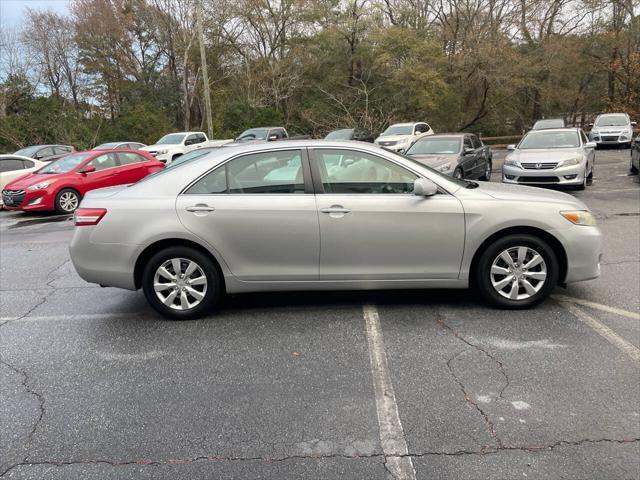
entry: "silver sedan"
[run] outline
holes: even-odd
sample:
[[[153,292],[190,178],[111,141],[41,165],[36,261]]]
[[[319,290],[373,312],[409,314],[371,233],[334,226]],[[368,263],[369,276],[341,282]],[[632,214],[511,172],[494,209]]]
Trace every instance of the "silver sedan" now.
[[[583,131],[578,128],[563,128],[531,131],[526,134],[517,146],[511,144],[508,148],[512,152],[507,156],[503,165],[503,182],[525,184],[571,186],[584,189],[592,178],[594,169],[596,143],[589,142]]]
[[[151,175],[136,184],[92,191],[86,195],[75,215],[76,228],[70,247],[72,261],[80,276],[89,282],[133,290],[142,289],[151,306],[169,319],[199,318],[213,310],[223,293],[270,291],[428,288],[464,288],[473,285],[489,303],[504,308],[526,308],[541,302],[557,285],[595,278],[600,274],[601,234],[585,204],[565,193],[532,188],[457,180],[395,153],[371,145],[328,141],[292,141],[227,147]]]

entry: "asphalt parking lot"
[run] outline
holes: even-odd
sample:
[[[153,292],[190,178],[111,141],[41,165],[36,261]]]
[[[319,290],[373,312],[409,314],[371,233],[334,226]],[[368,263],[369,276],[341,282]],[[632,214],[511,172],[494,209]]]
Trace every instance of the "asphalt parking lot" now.
[[[601,278],[557,289],[553,298],[534,310],[510,312],[491,309],[465,291],[417,291],[240,295],[228,298],[219,314],[200,321],[174,322],[160,320],[147,305],[142,293],[87,285],[75,274],[66,249],[73,229],[69,218],[0,212],[0,479],[162,479],[261,478],[436,479],[640,479],[640,187],[638,176],[628,176],[629,150],[598,150],[594,183],[585,192],[572,192],[594,210],[606,239]],[[495,153],[495,181],[504,154]]]

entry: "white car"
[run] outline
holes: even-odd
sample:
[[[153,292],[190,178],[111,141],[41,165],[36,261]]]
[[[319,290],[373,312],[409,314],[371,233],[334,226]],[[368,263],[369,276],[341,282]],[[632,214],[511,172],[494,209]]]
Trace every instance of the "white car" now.
[[[624,113],[608,113],[598,115],[594,123],[590,124],[592,128],[589,134],[590,140],[599,146],[606,145],[615,145],[630,148],[633,137],[633,128],[638,124],[631,120],[628,114]]]
[[[375,144],[396,152],[405,152],[419,139],[426,136],[435,134],[432,129],[426,122],[417,122],[413,123],[400,123],[391,125],[375,140]]]
[[[142,147],[140,150],[149,152],[149,154],[167,165],[175,159],[184,154],[200,148],[220,146],[233,141],[233,139],[223,140],[209,140],[204,132],[178,132],[165,135],[153,145]]]
[[[48,164],[49,163],[31,158],[13,154],[9,154],[5,155],[0,155],[0,190],[4,189],[5,185],[22,176],[37,170]],[[3,208],[2,198],[0,198],[0,208]]]

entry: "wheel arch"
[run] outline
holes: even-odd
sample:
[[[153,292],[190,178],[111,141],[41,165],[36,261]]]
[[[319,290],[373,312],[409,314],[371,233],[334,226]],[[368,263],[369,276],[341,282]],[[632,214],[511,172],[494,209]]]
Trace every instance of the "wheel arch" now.
[[[140,289],[142,285],[142,279],[144,267],[149,259],[156,253],[166,248],[180,246],[194,249],[205,255],[213,262],[217,269],[218,276],[221,283],[222,291],[226,291],[225,279],[221,265],[217,258],[206,248],[194,241],[180,238],[167,238],[156,241],[145,248],[138,256],[135,263],[134,272],[134,284],[136,289]]]
[[[469,282],[473,285],[478,262],[482,254],[490,244],[503,237],[508,235],[519,234],[528,234],[539,238],[547,243],[553,250],[557,257],[560,268],[558,279],[559,284],[563,284],[567,274],[568,264],[567,254],[565,249],[561,242],[554,236],[545,230],[536,227],[526,226],[516,226],[502,229],[492,234],[484,240],[476,250],[472,259],[469,272]]]

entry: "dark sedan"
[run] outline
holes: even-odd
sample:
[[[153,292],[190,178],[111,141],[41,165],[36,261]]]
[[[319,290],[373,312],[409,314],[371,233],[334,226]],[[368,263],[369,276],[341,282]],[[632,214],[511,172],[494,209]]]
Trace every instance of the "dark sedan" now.
[[[18,150],[13,154],[35,159],[38,160],[47,162],[56,160],[75,151],[75,150],[72,146],[64,145],[34,145]]]
[[[418,162],[459,179],[469,179],[490,180],[492,165],[492,153],[489,147],[483,144],[481,140],[474,134],[462,133],[455,133],[451,134],[438,134],[422,138],[409,148],[406,154]]]

